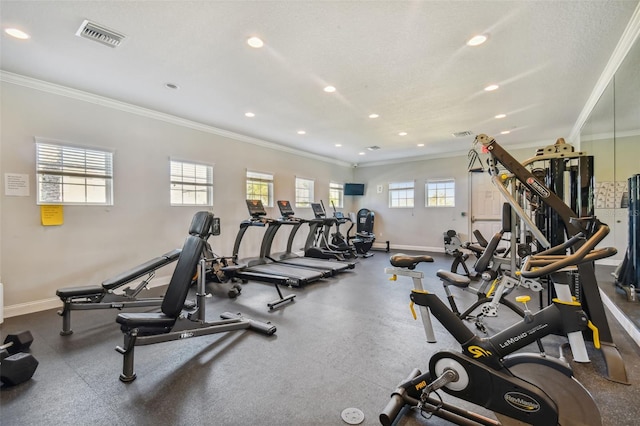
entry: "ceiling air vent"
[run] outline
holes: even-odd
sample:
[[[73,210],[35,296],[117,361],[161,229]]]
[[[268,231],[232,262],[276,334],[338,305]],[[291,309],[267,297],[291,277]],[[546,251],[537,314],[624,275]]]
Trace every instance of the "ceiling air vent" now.
[[[113,48],[118,47],[124,39],[124,35],[87,20],[85,20],[76,33],[77,36],[92,40]]]
[[[473,132],[469,131],[464,131],[460,132],[457,132],[452,134],[453,136],[458,138],[463,137],[472,136],[473,134]]]
[[[367,150],[372,151],[378,150],[381,148],[378,146],[374,146],[376,145],[368,147],[367,146]]]

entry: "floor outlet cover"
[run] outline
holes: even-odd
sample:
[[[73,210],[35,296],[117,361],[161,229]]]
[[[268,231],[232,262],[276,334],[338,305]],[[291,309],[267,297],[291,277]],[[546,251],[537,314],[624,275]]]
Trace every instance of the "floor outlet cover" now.
[[[344,421],[348,424],[355,425],[362,423],[364,419],[364,413],[360,409],[356,408],[347,408],[342,411],[341,416]]]

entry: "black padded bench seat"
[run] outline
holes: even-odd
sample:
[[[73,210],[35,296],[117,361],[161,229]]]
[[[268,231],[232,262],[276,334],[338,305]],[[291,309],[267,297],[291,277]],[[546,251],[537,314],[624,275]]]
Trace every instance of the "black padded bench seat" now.
[[[441,269],[437,271],[436,275],[443,280],[458,287],[465,288],[470,284],[470,278],[465,276],[461,275],[448,271]]]
[[[136,279],[152,271],[172,262],[177,259],[181,251],[180,249],[175,249],[139,265],[114,277],[104,281],[102,285],[107,291],[118,287]]]
[[[390,261],[391,265],[395,267],[405,267],[409,269],[414,269],[419,263],[424,262],[434,262],[434,260],[431,256],[425,255],[408,255],[400,253],[391,256]]]
[[[171,330],[176,321],[176,317],[170,317],[162,313],[120,313],[117,317],[116,322],[121,324],[121,330],[125,333],[135,328],[139,329],[139,335],[165,333]]]
[[[195,274],[200,257],[203,252],[205,241],[197,236],[190,235],[186,240],[174,271],[165,296],[161,305],[161,313],[119,313],[115,322],[120,324],[123,332],[127,332],[138,327],[142,333],[160,334],[169,332],[175,323],[184,306],[192,278]],[[209,215],[207,220],[210,227],[213,215]]]
[[[480,255],[486,250],[486,247],[480,246],[482,245],[473,244],[469,244],[463,247],[474,252]],[[495,253],[500,254],[506,252],[506,248],[502,247],[498,248],[496,248]]]
[[[56,290],[56,295],[61,298],[84,297],[101,296],[104,292],[103,287],[99,286],[83,286],[79,287],[69,287]]]

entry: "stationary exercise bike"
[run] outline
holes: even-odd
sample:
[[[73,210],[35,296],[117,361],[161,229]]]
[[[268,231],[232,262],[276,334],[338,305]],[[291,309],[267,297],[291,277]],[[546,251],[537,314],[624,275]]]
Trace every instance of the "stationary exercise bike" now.
[[[379,418],[383,425],[391,425],[405,406],[416,408],[424,415],[434,415],[461,425],[520,425],[524,423],[536,425],[602,425],[600,413],[590,394],[573,376],[570,366],[562,360],[538,354],[518,353],[514,352],[549,334],[581,335],[589,327],[593,332],[594,347],[599,348],[598,330],[588,319],[579,302],[554,299],[552,304],[533,315],[526,306],[528,295],[516,299],[525,304],[525,316],[521,321],[491,337],[479,339],[435,294],[414,289],[410,296],[413,303],[427,308],[463,347],[461,353],[446,350],[435,353],[429,361],[429,371],[423,374],[417,368],[397,387]],[[571,221],[583,231],[563,244],[527,258],[520,272],[522,277],[532,279],[576,269],[578,265],[611,256],[618,251],[614,248],[595,249],[596,245],[608,234],[610,228],[593,218]],[[445,402],[436,391],[441,390],[451,395],[494,411],[501,423]],[[571,255],[561,252],[580,239],[585,242]]]

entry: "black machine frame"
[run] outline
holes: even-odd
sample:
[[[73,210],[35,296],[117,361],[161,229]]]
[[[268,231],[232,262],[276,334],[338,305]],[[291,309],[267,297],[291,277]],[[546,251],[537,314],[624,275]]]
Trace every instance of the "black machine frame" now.
[[[116,351],[123,355],[123,366],[120,380],[127,383],[136,379],[134,368],[135,347],[225,332],[247,329],[252,329],[268,335],[276,333],[276,327],[271,324],[245,318],[241,315],[224,312],[220,316],[222,320],[207,322],[205,313],[207,262],[213,260],[201,257],[207,240],[197,235],[190,235],[186,239],[161,307],[161,313],[120,313],[115,321],[120,324],[124,337],[123,346],[116,347]],[[196,270],[198,274],[196,296],[196,306],[185,310],[184,305]],[[213,213],[203,212],[207,213],[199,217],[208,230],[213,222]]]
[[[476,137],[476,142],[481,144],[490,156],[488,160],[489,172],[492,176],[493,183],[500,188],[505,196],[506,191],[501,186],[498,167],[499,163],[510,172],[517,181],[539,197],[544,204],[555,213],[555,217],[559,220],[568,238],[574,237],[581,232],[580,228],[572,223],[572,219],[577,219],[579,215],[530,171],[510,154],[493,138],[485,134],[481,134]],[[625,366],[621,356],[614,342],[596,280],[593,262],[584,262],[579,264],[577,268],[580,279],[581,301],[586,312],[599,331],[603,355],[607,370],[607,378],[613,381],[621,383],[628,383]],[[569,152],[561,152],[552,156],[558,158],[568,158],[576,155]],[[512,198],[506,197],[516,212],[521,210]],[[580,249],[584,241],[579,241],[570,249],[575,250]],[[559,238],[557,230],[553,239],[558,242]],[[578,203],[576,208],[588,207]],[[589,167],[586,162],[580,167]],[[584,186],[590,182],[581,182]],[[547,241],[547,247],[553,245]],[[540,235],[539,240],[545,240]]]
[[[423,373],[416,369],[396,388],[379,418],[383,425],[392,425],[405,406],[416,407],[428,415],[434,415],[463,425],[500,425],[496,421],[432,397],[433,393],[441,389],[450,394],[521,422],[538,425],[558,425],[561,414],[565,418],[578,415],[595,425],[601,424],[599,411],[591,396],[573,376],[570,366],[563,360],[538,354],[515,353],[520,349],[549,334],[566,334],[593,330],[594,344],[598,347],[597,327],[592,324],[579,302],[567,302],[557,299],[540,311],[532,313],[525,308],[523,319],[490,337],[480,338],[468,329],[460,317],[450,310],[436,294],[414,289],[410,297],[412,302],[430,311],[463,348],[461,354],[446,349],[435,353],[429,360],[429,372]],[[525,278],[538,278],[544,275],[559,273],[566,268],[574,268],[616,254],[615,248],[594,249],[608,233],[610,228],[591,217],[589,220],[572,220],[582,230],[567,242],[536,255],[530,256],[520,272]],[[550,391],[563,396],[563,406],[549,395]],[[559,383],[567,384],[572,390],[552,389]],[[564,251],[567,247],[581,245],[569,256]],[[592,224],[585,229],[579,222]],[[520,299],[525,303],[529,298]]]

